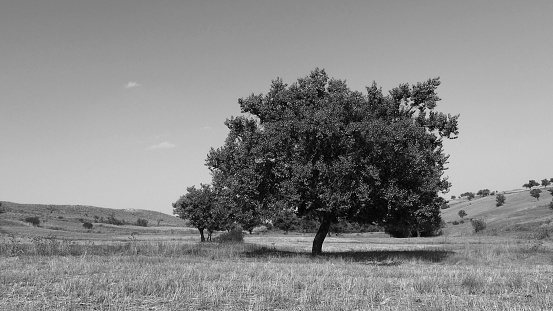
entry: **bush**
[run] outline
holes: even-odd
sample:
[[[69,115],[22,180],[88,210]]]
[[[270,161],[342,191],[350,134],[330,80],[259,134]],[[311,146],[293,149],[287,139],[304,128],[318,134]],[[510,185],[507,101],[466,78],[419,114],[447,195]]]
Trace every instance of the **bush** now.
[[[32,224],[34,226],[38,226],[40,223],[40,219],[36,216],[31,216],[33,217],[29,217],[25,218],[25,222]]]
[[[553,210],[553,199],[551,203],[550,201],[549,208]]]
[[[219,235],[215,238],[213,239],[217,242],[222,243],[243,243],[243,233],[241,229],[234,229],[229,232],[226,232]]]
[[[136,225],[139,226],[147,227],[148,223],[148,220],[144,219],[138,218],[136,222]]]
[[[486,224],[484,220],[480,219],[472,219],[471,222],[472,225],[475,233],[477,233],[486,229]]]
[[[501,206],[505,203],[506,199],[505,195],[503,194],[498,194],[496,197],[496,207],[500,207]]]
[[[83,225],[84,228],[89,229],[89,230],[93,228],[93,224],[89,222],[84,222]]]
[[[460,223],[458,221],[454,221],[453,220],[452,225],[457,225]]]

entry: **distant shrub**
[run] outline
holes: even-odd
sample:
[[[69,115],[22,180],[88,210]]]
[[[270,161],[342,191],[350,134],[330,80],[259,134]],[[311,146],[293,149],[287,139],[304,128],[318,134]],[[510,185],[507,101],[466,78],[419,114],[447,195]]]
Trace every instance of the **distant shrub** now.
[[[83,227],[89,230],[93,228],[93,224],[89,222],[84,222],[83,225]]]
[[[457,225],[460,223],[458,221],[454,221],[453,220],[452,225]]]
[[[498,194],[496,197],[496,207],[500,207],[501,206],[505,203],[506,199],[505,195],[503,194]]]
[[[62,216],[58,216],[58,219],[64,219],[64,217]]]
[[[551,203],[550,201],[549,208],[553,210],[553,199]]]
[[[25,222],[32,224],[34,226],[38,226],[40,224],[40,220],[39,217],[35,216],[31,216],[33,217],[29,217],[25,218]]]
[[[83,218],[79,218],[78,221],[82,223],[86,222],[85,221]]]
[[[223,243],[243,243],[243,234],[242,230],[238,229],[234,229],[229,232],[226,232],[219,235],[214,239],[216,242]]]
[[[472,219],[471,222],[472,225],[475,233],[481,232],[482,231],[486,229],[486,224],[484,220],[480,219]]]
[[[138,218],[136,222],[136,225],[139,226],[147,227],[148,223],[148,220],[144,219]]]
[[[464,210],[460,210],[458,213],[458,214],[461,218],[465,218],[463,217],[467,216],[467,214]]]
[[[118,225],[119,226],[124,225],[127,223],[123,220],[118,219],[113,215],[115,214],[113,214],[109,216],[105,222],[106,223],[114,225]]]
[[[459,223],[460,224],[464,224],[464,220],[460,220]]]

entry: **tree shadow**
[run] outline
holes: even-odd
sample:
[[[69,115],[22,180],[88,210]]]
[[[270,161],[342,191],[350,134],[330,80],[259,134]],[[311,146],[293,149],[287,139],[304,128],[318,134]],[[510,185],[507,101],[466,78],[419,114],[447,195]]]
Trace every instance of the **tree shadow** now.
[[[307,258],[311,258],[320,260],[328,259],[341,260],[353,262],[380,265],[396,265],[406,261],[418,261],[438,263],[442,262],[455,253],[453,251],[441,250],[385,250],[363,251],[333,252],[327,252],[313,258],[310,252],[292,251],[266,247],[255,248],[244,253],[247,258],[290,258],[294,257]]]

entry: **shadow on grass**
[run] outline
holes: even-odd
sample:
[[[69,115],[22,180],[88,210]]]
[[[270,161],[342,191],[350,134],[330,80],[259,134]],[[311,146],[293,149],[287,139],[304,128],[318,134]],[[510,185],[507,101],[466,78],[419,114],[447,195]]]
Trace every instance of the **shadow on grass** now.
[[[332,259],[371,264],[386,265],[396,265],[404,261],[442,262],[455,253],[453,251],[439,250],[407,250],[403,251],[383,250],[377,250],[375,251],[360,251],[338,252],[331,252],[325,253],[313,258],[318,259]],[[262,247],[247,251],[243,254],[249,258],[272,258],[301,257],[305,258],[312,257],[310,252],[303,252],[280,250],[273,248]]]

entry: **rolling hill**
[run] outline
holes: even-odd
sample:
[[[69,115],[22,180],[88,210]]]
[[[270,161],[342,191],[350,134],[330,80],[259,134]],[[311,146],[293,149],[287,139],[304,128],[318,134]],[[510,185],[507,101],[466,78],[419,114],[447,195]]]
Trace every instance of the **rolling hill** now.
[[[186,228],[186,222],[180,218],[155,211],[132,209],[114,209],[90,206],[72,205],[58,205],[24,204],[9,202],[2,202],[2,208],[5,212],[0,214],[0,233],[12,234],[17,236],[54,235],[61,237],[77,239],[88,237],[93,232],[100,240],[105,235],[126,235],[136,232],[147,234],[170,232],[188,232],[192,228]],[[39,227],[34,227],[24,220],[29,217],[38,217],[40,223]],[[147,221],[147,226],[137,226],[136,223],[139,218]],[[83,227],[84,222],[93,223],[93,229],[89,230]],[[110,224],[109,218],[121,221],[124,225]]]
[[[542,191],[539,201],[530,195],[529,190],[514,190],[502,192],[506,198],[504,206],[496,207],[496,196],[477,197],[469,201],[465,198],[454,199],[449,202],[450,208],[442,210],[442,217],[448,224],[448,230],[453,234],[464,234],[471,231],[471,226],[469,221],[459,225],[451,226],[452,222],[462,220],[458,214],[460,210],[464,210],[467,214],[465,220],[473,218],[478,219],[483,219],[487,224],[487,229],[488,233],[505,234],[514,234],[527,233],[531,234],[541,227],[549,227],[553,228],[552,224],[553,218],[553,211],[549,207],[552,197],[548,189],[540,188]]]

